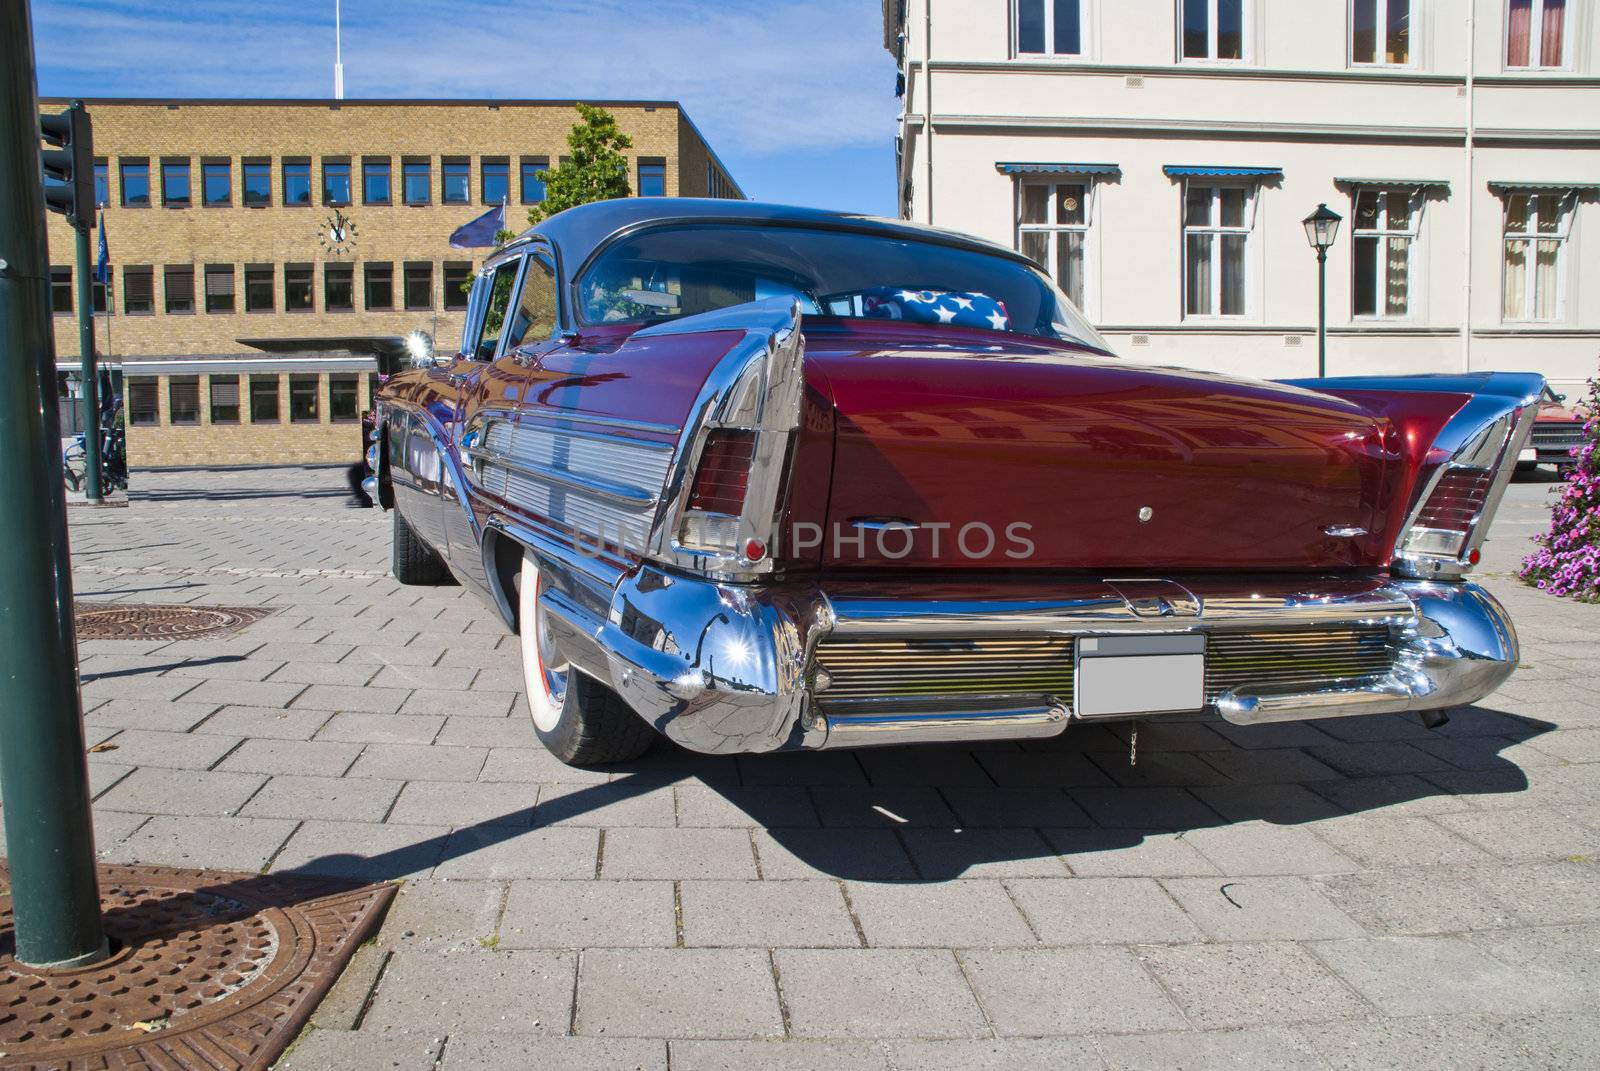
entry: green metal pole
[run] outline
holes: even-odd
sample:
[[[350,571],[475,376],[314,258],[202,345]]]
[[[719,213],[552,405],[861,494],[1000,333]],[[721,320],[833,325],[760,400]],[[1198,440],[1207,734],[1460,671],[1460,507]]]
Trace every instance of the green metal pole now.
[[[1325,378],[1327,373],[1326,364],[1326,249],[1318,247],[1319,278],[1318,333],[1318,378]]]
[[[26,964],[61,966],[91,963],[107,954],[99,909],[76,651],[49,285],[32,34],[27,0],[0,0],[0,458],[0,503],[4,503],[3,551],[0,555],[0,786],[9,859],[16,959]]]
[[[78,327],[85,436],[85,498],[92,503],[102,500],[102,460],[100,454],[101,443],[99,429],[99,385],[93,321],[89,228],[86,221],[75,227]]]

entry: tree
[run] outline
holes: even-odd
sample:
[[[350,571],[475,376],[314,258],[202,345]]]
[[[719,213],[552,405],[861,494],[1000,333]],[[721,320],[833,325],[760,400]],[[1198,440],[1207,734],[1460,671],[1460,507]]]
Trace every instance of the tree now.
[[[1600,601],[1600,378],[1590,380],[1584,438],[1576,449],[1576,463],[1569,471],[1552,513],[1550,530],[1534,538],[1539,549],[1525,559],[1519,577],[1552,595],[1573,597],[1583,601]]]
[[[633,147],[631,138],[619,129],[614,116],[603,108],[578,103],[576,107],[582,121],[574,125],[566,138],[572,155],[555,169],[540,172],[539,176],[546,186],[545,200],[529,208],[528,219],[533,224],[570,207],[591,202],[630,196],[627,162],[621,150]]]

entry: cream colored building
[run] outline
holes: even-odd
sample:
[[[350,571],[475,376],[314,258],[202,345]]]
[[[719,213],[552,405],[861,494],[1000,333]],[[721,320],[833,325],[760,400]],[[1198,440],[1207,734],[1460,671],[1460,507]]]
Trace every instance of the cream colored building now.
[[[900,62],[904,105],[898,156],[903,215],[1015,245],[1044,261],[1121,353],[1139,359],[1272,377],[1316,375],[1317,263],[1300,221],[1324,202],[1344,219],[1327,263],[1328,374],[1535,370],[1569,393],[1596,373],[1600,352],[1600,0],[884,0],[884,44]]]

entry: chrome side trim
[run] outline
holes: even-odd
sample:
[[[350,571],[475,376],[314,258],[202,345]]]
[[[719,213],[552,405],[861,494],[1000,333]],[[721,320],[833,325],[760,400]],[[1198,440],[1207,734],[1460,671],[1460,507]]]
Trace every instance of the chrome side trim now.
[[[580,431],[519,422],[498,411],[469,428],[467,454],[474,480],[483,491],[500,497],[533,517],[564,530],[568,544],[616,545],[636,554],[645,550],[672,457],[671,445],[597,431]]]
[[[1001,707],[991,711],[971,711],[944,713],[886,713],[851,715],[830,712],[823,717],[825,735],[822,746],[828,748],[893,745],[897,744],[1032,739],[1058,735],[1067,728],[1070,713],[1060,705],[1012,708]]]
[[[547,479],[576,490],[606,498],[637,509],[647,509],[656,503],[657,497],[654,493],[632,486],[610,483],[590,477],[581,476],[565,469],[526,462],[518,462],[503,454],[492,450],[474,448],[466,451],[474,462],[497,465],[528,477]]]

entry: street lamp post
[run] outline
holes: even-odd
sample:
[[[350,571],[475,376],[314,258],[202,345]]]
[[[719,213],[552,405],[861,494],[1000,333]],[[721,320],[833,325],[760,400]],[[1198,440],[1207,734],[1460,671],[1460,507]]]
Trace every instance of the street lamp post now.
[[[1308,242],[1316,251],[1318,259],[1318,378],[1325,377],[1327,373],[1326,364],[1326,262],[1327,252],[1334,242],[1342,217],[1330,210],[1324,202],[1303,221]]]

